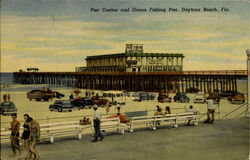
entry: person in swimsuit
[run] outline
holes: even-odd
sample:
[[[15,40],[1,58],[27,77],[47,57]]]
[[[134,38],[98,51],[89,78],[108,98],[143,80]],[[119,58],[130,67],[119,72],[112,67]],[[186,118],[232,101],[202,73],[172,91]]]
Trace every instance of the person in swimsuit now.
[[[35,155],[35,160],[38,160],[40,157],[35,147],[38,141],[39,143],[40,139],[40,126],[38,122],[33,119],[29,122],[30,126],[30,130],[29,141],[30,143],[29,148],[31,152],[31,153]]]
[[[15,157],[16,155],[16,149],[18,150],[21,155],[22,153],[22,149],[19,144],[19,137],[20,123],[17,119],[17,114],[15,113],[14,112],[11,116],[13,120],[11,123],[11,128],[7,128],[5,129],[11,130],[11,134],[10,138],[11,142],[11,147],[13,152],[13,156],[11,157]]]
[[[27,153],[26,159],[30,159],[31,157],[31,152],[29,148],[29,140],[30,128],[29,124],[32,119],[28,114],[25,114],[24,117],[25,122],[24,123],[23,128],[22,139],[24,140],[24,144],[23,142],[25,149],[26,147]]]

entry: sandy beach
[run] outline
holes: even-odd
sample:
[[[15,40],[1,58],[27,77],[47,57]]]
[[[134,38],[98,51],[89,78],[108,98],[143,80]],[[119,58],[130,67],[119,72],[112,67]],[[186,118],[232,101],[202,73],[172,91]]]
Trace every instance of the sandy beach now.
[[[23,115],[27,113],[35,119],[36,119],[41,123],[60,121],[77,120],[81,117],[86,116],[90,116],[94,113],[92,109],[85,109],[79,110],[75,108],[72,112],[65,111],[61,112],[53,111],[54,112],[49,111],[49,105],[53,103],[56,99],[47,102],[31,100],[31,101],[26,97],[26,93],[32,89],[41,89],[42,85],[10,85],[9,88],[1,91],[1,97],[5,94],[11,94],[11,99],[15,104],[18,110],[18,116],[19,120],[23,121]],[[148,110],[148,115],[153,115],[156,109],[156,105],[158,105],[164,109],[166,106],[170,106],[172,113],[176,113],[185,112],[185,108],[187,109],[191,105],[201,114],[206,113],[207,108],[207,104],[201,104],[193,103],[193,98],[195,94],[186,94],[190,99],[190,103],[177,103],[172,101],[171,103],[159,103],[156,98],[153,100],[147,100],[140,102],[132,100],[131,96],[126,98],[126,104],[121,106],[121,112],[143,111]],[[220,101],[220,106],[215,110],[220,113],[216,115],[216,119],[224,117],[227,114],[240,106],[236,104],[232,104],[225,98]],[[61,99],[69,99],[69,96],[75,88],[55,87],[50,89],[52,89],[64,94],[66,96]],[[245,106],[224,118],[232,118],[236,116],[242,117],[246,114],[238,115],[245,110],[247,106]],[[10,116],[1,116],[1,127],[5,127],[8,126],[11,120]],[[246,87],[247,83],[239,83],[238,88],[239,92],[243,93],[247,96]],[[116,106],[113,105],[110,110],[110,114],[116,113]],[[100,107],[99,109],[102,114],[106,114],[105,108]],[[81,89],[79,90],[83,93],[80,93],[81,96],[85,96],[85,90]],[[93,91],[96,93],[101,95],[102,91]],[[170,97],[173,98],[175,94],[171,92]],[[158,93],[153,93],[156,94],[158,97]],[[68,118],[72,116],[74,118]],[[206,116],[202,117],[205,118]]]

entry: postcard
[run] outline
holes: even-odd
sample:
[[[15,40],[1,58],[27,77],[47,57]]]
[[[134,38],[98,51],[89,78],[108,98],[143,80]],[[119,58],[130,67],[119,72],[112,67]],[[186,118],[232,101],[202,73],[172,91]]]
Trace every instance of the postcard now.
[[[250,62],[249,1],[244,0],[232,1],[195,1],[191,0],[177,1],[167,0],[163,1],[153,0],[142,1],[82,0],[1,0],[1,80],[0,100],[1,128],[1,149],[0,156],[2,160],[14,159],[69,160],[103,160],[107,159],[136,160],[157,160],[161,159],[182,160],[244,160],[249,159],[249,121],[250,111],[248,82]]]

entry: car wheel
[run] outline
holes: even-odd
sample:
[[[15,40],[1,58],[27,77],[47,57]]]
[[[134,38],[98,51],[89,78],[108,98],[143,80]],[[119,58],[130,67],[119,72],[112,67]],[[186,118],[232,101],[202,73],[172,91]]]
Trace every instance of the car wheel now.
[[[58,108],[58,112],[62,112],[62,108]]]

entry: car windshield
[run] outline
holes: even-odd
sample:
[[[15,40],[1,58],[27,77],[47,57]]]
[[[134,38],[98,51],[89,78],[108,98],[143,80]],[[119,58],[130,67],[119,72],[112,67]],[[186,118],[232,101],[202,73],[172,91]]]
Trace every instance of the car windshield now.
[[[41,92],[41,90],[32,90],[31,93],[37,92]]]

